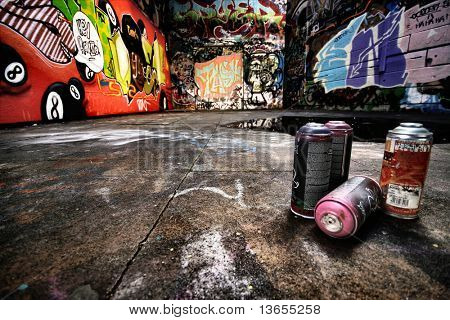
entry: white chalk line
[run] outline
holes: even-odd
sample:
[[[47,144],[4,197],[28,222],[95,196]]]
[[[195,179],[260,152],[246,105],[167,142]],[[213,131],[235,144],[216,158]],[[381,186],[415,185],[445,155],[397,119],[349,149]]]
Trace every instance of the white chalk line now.
[[[198,191],[203,191],[212,192],[218,194],[223,197],[227,199],[234,200],[243,208],[248,208],[248,207],[243,201],[243,196],[244,188],[239,178],[235,182],[235,186],[237,191],[237,195],[235,196],[229,194],[225,192],[221,189],[216,187],[195,187],[186,189],[176,193],[174,197],[175,198],[180,196],[185,195],[191,192]]]

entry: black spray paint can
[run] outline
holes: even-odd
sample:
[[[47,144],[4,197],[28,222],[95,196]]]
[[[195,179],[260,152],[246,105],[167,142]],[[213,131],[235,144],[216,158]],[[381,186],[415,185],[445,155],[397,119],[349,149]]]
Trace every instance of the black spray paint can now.
[[[331,131],[325,125],[317,123],[309,123],[299,129],[296,135],[295,142],[293,179],[292,187],[291,210],[294,214],[301,216],[305,218],[314,219],[314,208],[317,202],[328,193],[331,166],[332,150],[332,138]]]
[[[332,131],[332,149],[333,149],[329,189],[330,191],[335,189],[343,183],[348,180],[351,156],[353,135],[353,130],[350,125],[343,121],[329,121],[324,125]]]

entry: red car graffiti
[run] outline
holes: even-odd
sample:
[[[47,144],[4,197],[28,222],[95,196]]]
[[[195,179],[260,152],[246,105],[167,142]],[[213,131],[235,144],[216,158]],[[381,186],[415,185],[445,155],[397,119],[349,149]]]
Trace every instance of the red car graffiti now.
[[[143,15],[132,1],[86,0],[79,4],[71,0],[65,1],[72,4],[64,9],[64,2],[58,2],[58,7],[54,7],[50,0],[35,0],[40,6],[19,2],[4,2],[0,6],[0,123],[71,120],[91,116],[158,111],[172,108],[170,74],[167,60],[165,39],[161,32]],[[106,27],[88,30],[91,34],[96,33],[97,37],[103,37],[103,43],[91,41],[96,47],[89,46],[89,53],[95,52],[102,53],[101,60],[97,59],[93,70],[87,67],[90,60],[85,60],[87,64],[80,63],[80,55],[87,46],[79,47],[77,41],[81,37],[90,37],[84,33],[88,28],[80,29],[80,21],[98,27],[100,20],[96,21],[100,14],[103,21],[111,22]],[[84,17],[84,22],[77,18],[78,26],[73,17]]]
[[[78,75],[75,60],[67,64],[60,64],[49,60],[26,39],[7,27],[0,25],[0,70],[1,74],[0,89],[0,123],[7,123],[70,119],[82,118],[84,114],[85,92],[81,81],[74,76]]]

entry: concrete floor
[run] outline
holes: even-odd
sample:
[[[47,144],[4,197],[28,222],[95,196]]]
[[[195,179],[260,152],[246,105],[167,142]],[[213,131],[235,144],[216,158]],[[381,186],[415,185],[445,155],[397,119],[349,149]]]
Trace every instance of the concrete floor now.
[[[294,138],[286,134],[228,128],[221,126],[231,122],[257,118],[276,117],[281,112],[217,112],[213,113],[180,113],[137,115],[22,128],[0,130],[0,298],[28,299],[108,298],[119,299],[200,299],[206,298],[253,299],[270,298],[293,299],[436,299],[449,299],[450,144],[434,145],[421,217],[415,221],[402,221],[380,214],[373,217],[353,239],[333,240],[321,233],[313,222],[295,218],[289,213],[293,143]],[[350,175],[363,174],[378,179],[383,151],[383,144],[355,142]]]

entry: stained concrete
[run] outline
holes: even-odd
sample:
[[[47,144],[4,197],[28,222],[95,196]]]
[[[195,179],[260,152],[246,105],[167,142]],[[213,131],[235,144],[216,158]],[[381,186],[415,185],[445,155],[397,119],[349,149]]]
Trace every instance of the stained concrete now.
[[[89,299],[98,298],[129,299],[203,299],[214,298],[247,299],[264,298],[309,299],[326,298],[423,299],[449,298],[449,270],[450,144],[434,145],[420,220],[401,221],[379,213],[370,219],[355,237],[345,240],[333,240],[322,234],[312,221],[294,218],[289,211],[293,137],[283,133],[226,128],[229,123],[257,118],[279,117],[287,112],[250,112],[176,113],[125,116],[58,124],[2,129],[0,135],[0,297],[19,299]],[[350,173],[379,177],[383,148],[381,143],[354,142]]]

